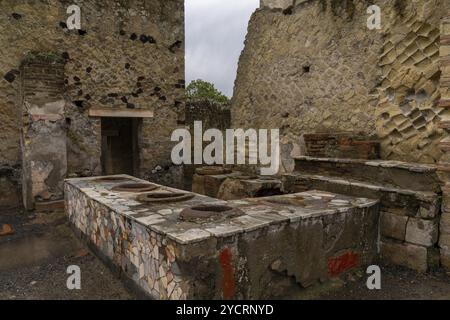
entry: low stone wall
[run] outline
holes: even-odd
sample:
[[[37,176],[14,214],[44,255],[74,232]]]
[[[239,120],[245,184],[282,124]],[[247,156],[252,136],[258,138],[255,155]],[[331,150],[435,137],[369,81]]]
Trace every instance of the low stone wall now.
[[[297,157],[296,162],[296,173],[283,175],[283,192],[300,192],[308,190],[319,190],[380,200],[380,242],[381,256],[387,263],[404,266],[421,272],[425,272],[440,265],[438,242],[439,232],[439,222],[441,218],[441,192],[436,166],[381,160],[366,160],[302,157]]]
[[[281,296],[294,287],[301,290],[359,267],[371,264],[376,255],[376,241],[378,234],[378,202],[372,200],[348,197],[322,192],[313,192],[253,200],[241,200],[226,202],[199,195],[185,202],[147,205],[136,199],[137,193],[117,193],[111,190],[115,182],[100,182],[92,178],[67,180],[65,187],[67,213],[72,225],[101,257],[153,299],[262,299]],[[180,213],[183,209],[200,204],[215,205],[227,205],[242,210],[243,215],[218,221],[190,222],[180,220]],[[144,182],[133,177],[121,176],[126,179],[137,182]],[[168,193],[178,190],[159,186]]]
[[[179,266],[175,258],[180,249],[176,243],[153,231],[149,230],[126,215],[122,215],[115,212],[109,207],[102,203],[93,199],[94,193],[86,193],[67,182],[65,188],[66,207],[70,222],[78,233],[103,260],[120,272],[123,272],[125,277],[134,282],[143,292],[156,299],[185,299],[187,296],[182,287],[187,285],[181,277]]]
[[[439,266],[439,253],[437,246],[439,231],[440,208],[441,200],[439,195],[428,192],[417,192],[388,188],[383,188],[373,185],[354,182],[342,179],[319,176],[311,176],[296,174],[283,175],[283,192],[300,192],[308,190],[321,190],[353,196],[366,197],[372,199],[379,199],[381,216],[380,223],[380,250],[381,258],[387,263],[404,266],[420,272],[424,272]]]
[[[195,174],[193,178],[192,191],[201,194],[223,200],[235,200],[239,199],[259,197],[282,194],[282,182],[278,179],[274,177],[262,176],[252,176],[236,171],[232,171],[231,173],[225,174],[205,175]]]

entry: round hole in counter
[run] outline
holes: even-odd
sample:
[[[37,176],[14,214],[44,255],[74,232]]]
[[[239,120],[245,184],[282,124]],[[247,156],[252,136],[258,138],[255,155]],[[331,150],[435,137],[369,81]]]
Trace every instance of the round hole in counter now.
[[[125,183],[119,185],[112,188],[113,191],[126,192],[130,192],[139,193],[152,191],[158,188],[158,186],[152,184],[140,183]]]
[[[185,209],[180,213],[180,217],[182,220],[189,221],[193,222],[212,221],[240,216],[244,214],[240,209],[235,208],[223,205],[212,205],[206,204],[204,205],[200,205]]]
[[[192,199],[195,195],[191,193],[160,193],[154,192],[156,193],[151,193],[140,195],[137,198],[138,201],[140,201],[148,203],[166,203],[179,202],[186,201]]]

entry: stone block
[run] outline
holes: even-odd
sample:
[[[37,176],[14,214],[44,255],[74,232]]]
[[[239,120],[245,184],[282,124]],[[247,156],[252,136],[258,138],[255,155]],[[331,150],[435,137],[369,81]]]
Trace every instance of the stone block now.
[[[450,270],[450,250],[446,249],[442,249],[440,250],[441,266],[444,268],[448,270]]]
[[[381,241],[381,253],[382,259],[389,263],[397,265],[402,266],[415,270],[419,272],[426,272],[428,269],[428,250],[424,247],[411,244],[403,243],[397,243],[385,241]]]
[[[440,220],[440,233],[445,234],[450,234],[450,213],[443,213]]]
[[[439,213],[440,209],[440,203],[438,202],[430,204],[422,204],[419,209],[418,216],[422,218],[423,219],[433,219],[437,217]]]
[[[411,218],[408,222],[406,230],[406,241],[410,243],[430,247],[436,244],[438,240],[439,233],[437,220],[425,220],[421,219]]]
[[[443,249],[450,250],[450,234],[441,233],[440,235],[439,244],[440,248]]]
[[[428,258],[427,256],[428,264],[428,268],[440,268],[441,264],[441,259],[440,250],[436,248],[429,248],[428,251]]]
[[[205,176],[195,174],[193,177],[192,184],[192,191],[195,193],[204,195],[205,193]]]
[[[383,212],[381,216],[381,233],[383,236],[403,241],[405,240],[406,232],[406,228],[409,218],[406,216],[401,216],[386,212]]]
[[[450,34],[450,24],[448,23],[443,23],[442,25],[441,32],[442,30],[442,34]]]
[[[441,46],[440,51],[440,56],[443,57],[450,56],[450,46]]]

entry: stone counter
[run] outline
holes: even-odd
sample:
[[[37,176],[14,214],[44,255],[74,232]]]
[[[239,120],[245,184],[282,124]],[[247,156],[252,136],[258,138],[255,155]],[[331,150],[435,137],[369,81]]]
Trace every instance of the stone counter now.
[[[281,296],[294,287],[304,289],[357,267],[370,264],[375,256],[378,233],[378,201],[349,197],[316,191],[282,196],[231,201],[223,201],[195,194],[193,198],[186,201],[160,204],[149,204],[137,200],[137,193],[118,192],[110,190],[120,182],[85,178],[66,180],[65,187],[66,208],[71,223],[77,232],[97,254],[150,297],[156,299],[263,299]],[[180,220],[181,210],[199,205],[224,205],[241,210],[242,215],[217,221],[189,222]],[[129,176],[116,176],[138,184],[146,182]],[[151,192],[181,192],[168,187],[158,186],[159,190]]]

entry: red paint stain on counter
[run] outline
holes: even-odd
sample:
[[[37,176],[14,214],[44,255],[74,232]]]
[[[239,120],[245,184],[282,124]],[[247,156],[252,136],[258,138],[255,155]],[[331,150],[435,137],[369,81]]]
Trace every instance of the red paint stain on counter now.
[[[220,254],[219,260],[222,268],[223,278],[222,282],[223,296],[224,299],[232,299],[235,294],[235,290],[234,271],[232,263],[232,253],[229,248],[225,248]]]
[[[329,276],[334,277],[336,277],[345,272],[359,265],[359,255],[354,252],[350,251],[338,257],[333,257],[328,260],[328,272]]]

